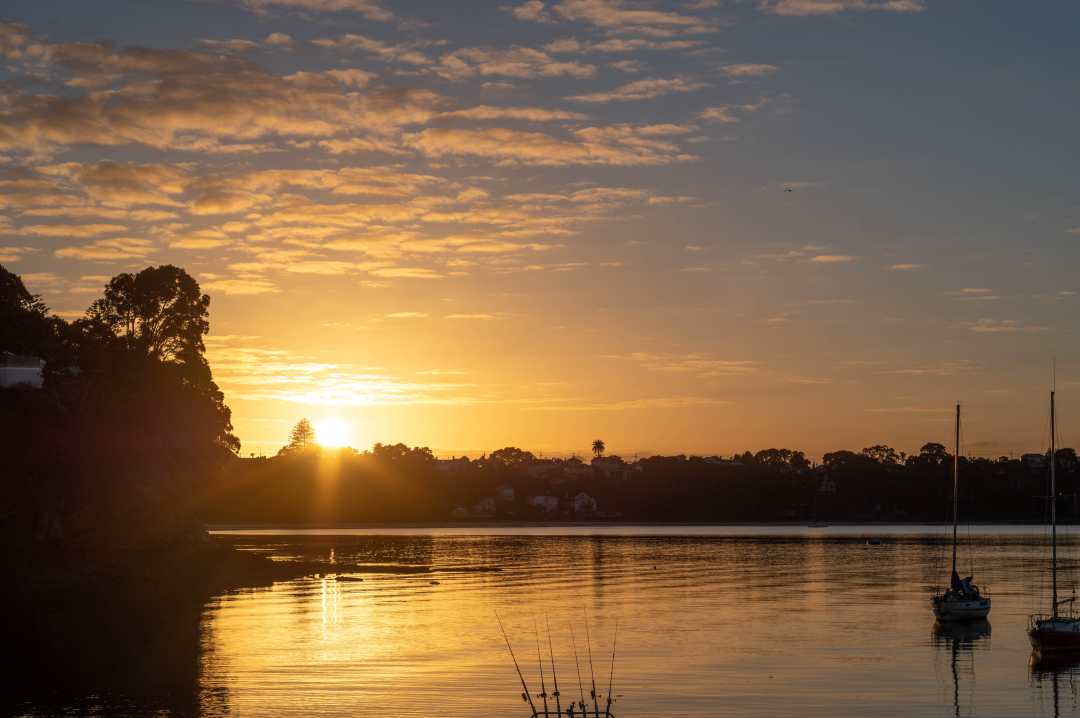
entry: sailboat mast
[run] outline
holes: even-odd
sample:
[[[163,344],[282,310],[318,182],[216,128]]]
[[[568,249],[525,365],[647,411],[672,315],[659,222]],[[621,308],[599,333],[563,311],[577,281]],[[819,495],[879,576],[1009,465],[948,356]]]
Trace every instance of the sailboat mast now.
[[[1050,395],[1050,423],[1051,427],[1050,448],[1050,475],[1051,531],[1052,587],[1052,616],[1056,619],[1058,615],[1057,570],[1056,514],[1056,444],[1055,392],[1052,388]]]
[[[953,533],[952,560],[952,572],[954,576],[957,572],[958,506],[958,467],[960,448],[960,413],[961,409],[960,404],[956,404],[956,410],[955,433],[955,445],[953,465]]]

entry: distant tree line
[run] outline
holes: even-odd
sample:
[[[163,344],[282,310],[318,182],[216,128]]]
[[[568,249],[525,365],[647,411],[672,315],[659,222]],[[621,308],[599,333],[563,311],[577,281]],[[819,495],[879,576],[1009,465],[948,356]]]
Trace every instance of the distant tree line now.
[[[799,450],[769,449],[732,456],[654,456],[631,462],[602,454],[602,440],[594,442],[595,459],[541,459],[519,447],[506,447],[477,458],[437,459],[429,448],[376,444],[371,451],[320,448],[316,443],[296,441],[300,424],[277,457],[234,460],[215,486],[207,505],[207,520],[229,523],[410,522],[458,519],[526,521],[579,520],[705,522],[947,521],[951,518],[952,456],[940,443],[928,443],[910,457],[886,445],[827,453],[816,467]],[[964,521],[1042,522],[1048,506],[1046,457],[1028,455],[1027,460],[960,457],[960,498]],[[1072,448],[1057,450],[1059,516],[1067,522],[1080,516],[1077,494],[1080,465]],[[574,498],[583,492],[596,501],[596,510],[584,515],[574,510]],[[556,512],[530,502],[530,497],[555,497],[560,505]]]
[[[149,545],[186,532],[198,534],[200,522],[276,523],[442,521],[449,519],[753,522],[767,521],[941,521],[949,517],[951,456],[942,444],[929,443],[910,456],[884,445],[827,453],[816,467],[798,450],[774,448],[732,456],[654,456],[631,462],[607,454],[604,440],[592,441],[593,459],[545,459],[512,445],[478,458],[438,459],[429,448],[380,443],[367,451],[319,448],[311,422],[299,422],[276,457],[241,459],[228,408],[206,360],[203,338],[209,329],[209,298],[183,269],[167,265],[114,276],[82,317],[70,322],[51,314],[41,298],[29,292],[18,276],[0,266],[0,352],[44,359],[44,388],[15,387],[0,389],[0,438],[9,499],[1,523],[12,537],[3,550],[18,552],[32,546]],[[1043,521],[1048,505],[1045,457],[960,458],[962,516],[975,521]],[[1058,509],[1064,521],[1078,516],[1076,452],[1061,448],[1055,458],[1059,472]]]

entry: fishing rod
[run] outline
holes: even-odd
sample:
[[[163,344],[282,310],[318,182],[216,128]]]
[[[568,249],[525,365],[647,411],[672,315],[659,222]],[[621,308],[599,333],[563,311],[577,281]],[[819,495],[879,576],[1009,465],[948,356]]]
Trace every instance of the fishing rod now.
[[[616,618],[613,638],[611,662],[609,673],[609,682],[605,713],[610,717],[610,709],[613,702],[613,695],[612,688],[616,646],[618,627],[618,619]]]
[[[512,658],[516,670],[523,688],[522,698],[529,704],[534,716],[537,712],[525,679],[519,666],[500,617],[496,611],[495,613],[500,629]]]
[[[556,703],[556,715],[562,716],[560,697],[560,692],[558,686],[556,668],[553,652],[553,646],[551,637],[550,618],[546,615],[545,617],[547,629],[549,648],[549,653],[551,664],[551,669],[554,685],[554,696]]]
[[[591,652],[591,639],[588,622],[587,614],[583,608],[583,613],[586,632],[588,655],[589,659],[591,680],[592,687],[591,694],[594,704],[594,712],[595,718],[600,718],[599,710],[598,697],[596,689],[595,676],[592,653]]]
[[[540,697],[542,697],[544,704],[544,715],[548,716],[549,713],[546,688],[544,678],[544,673],[541,652],[540,642],[537,623],[534,616],[534,631],[536,639],[536,643],[541,682],[541,689]]]
[[[584,714],[586,710],[586,704],[584,700],[583,689],[583,684],[580,667],[579,654],[576,643],[576,639],[572,624],[570,624],[570,630],[575,658],[576,667],[579,686],[579,695],[580,699],[578,704]]]

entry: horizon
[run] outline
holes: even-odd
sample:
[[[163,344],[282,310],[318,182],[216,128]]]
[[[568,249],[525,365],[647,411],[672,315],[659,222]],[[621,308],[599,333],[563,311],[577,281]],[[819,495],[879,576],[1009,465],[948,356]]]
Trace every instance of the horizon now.
[[[619,454],[732,454],[753,447],[791,447],[817,458],[829,450],[887,444],[911,452],[930,440],[950,445],[953,404],[964,404],[965,450],[985,457],[1041,451],[1047,431],[1044,389],[1051,358],[1058,358],[1066,446],[1071,392],[1080,381],[1075,322],[1080,211],[1075,163],[1080,99],[1073,89],[1080,7],[1064,2],[1028,8],[1003,2],[763,0],[759,2],[496,1],[463,18],[441,3],[368,1],[248,0],[178,4],[167,12],[126,0],[85,5],[11,0],[0,18],[0,112],[0,260],[64,318],[78,317],[113,274],[169,263],[185,267],[213,299],[206,355],[227,400],[244,454],[276,451],[298,418],[337,419],[354,447],[386,441],[433,447],[535,447],[534,452],[588,454],[588,437],[605,436]]]

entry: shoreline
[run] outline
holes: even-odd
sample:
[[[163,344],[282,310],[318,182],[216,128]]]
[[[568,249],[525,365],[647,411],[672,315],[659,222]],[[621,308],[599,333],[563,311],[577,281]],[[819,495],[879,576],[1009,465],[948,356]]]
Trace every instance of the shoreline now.
[[[322,531],[343,530],[476,529],[615,528],[625,527],[660,528],[739,528],[792,528],[923,527],[930,528],[951,527],[951,522],[856,521],[802,522],[701,522],[595,521],[567,522],[487,521],[460,521],[456,522],[396,522],[294,523],[217,523],[205,525],[205,530],[213,535],[231,535],[246,531]],[[967,528],[1001,527],[1006,528],[1045,528],[1049,524],[1024,522],[990,521],[986,522],[970,522],[960,525]],[[1073,524],[1059,522],[1059,526],[1080,526],[1080,522]]]

